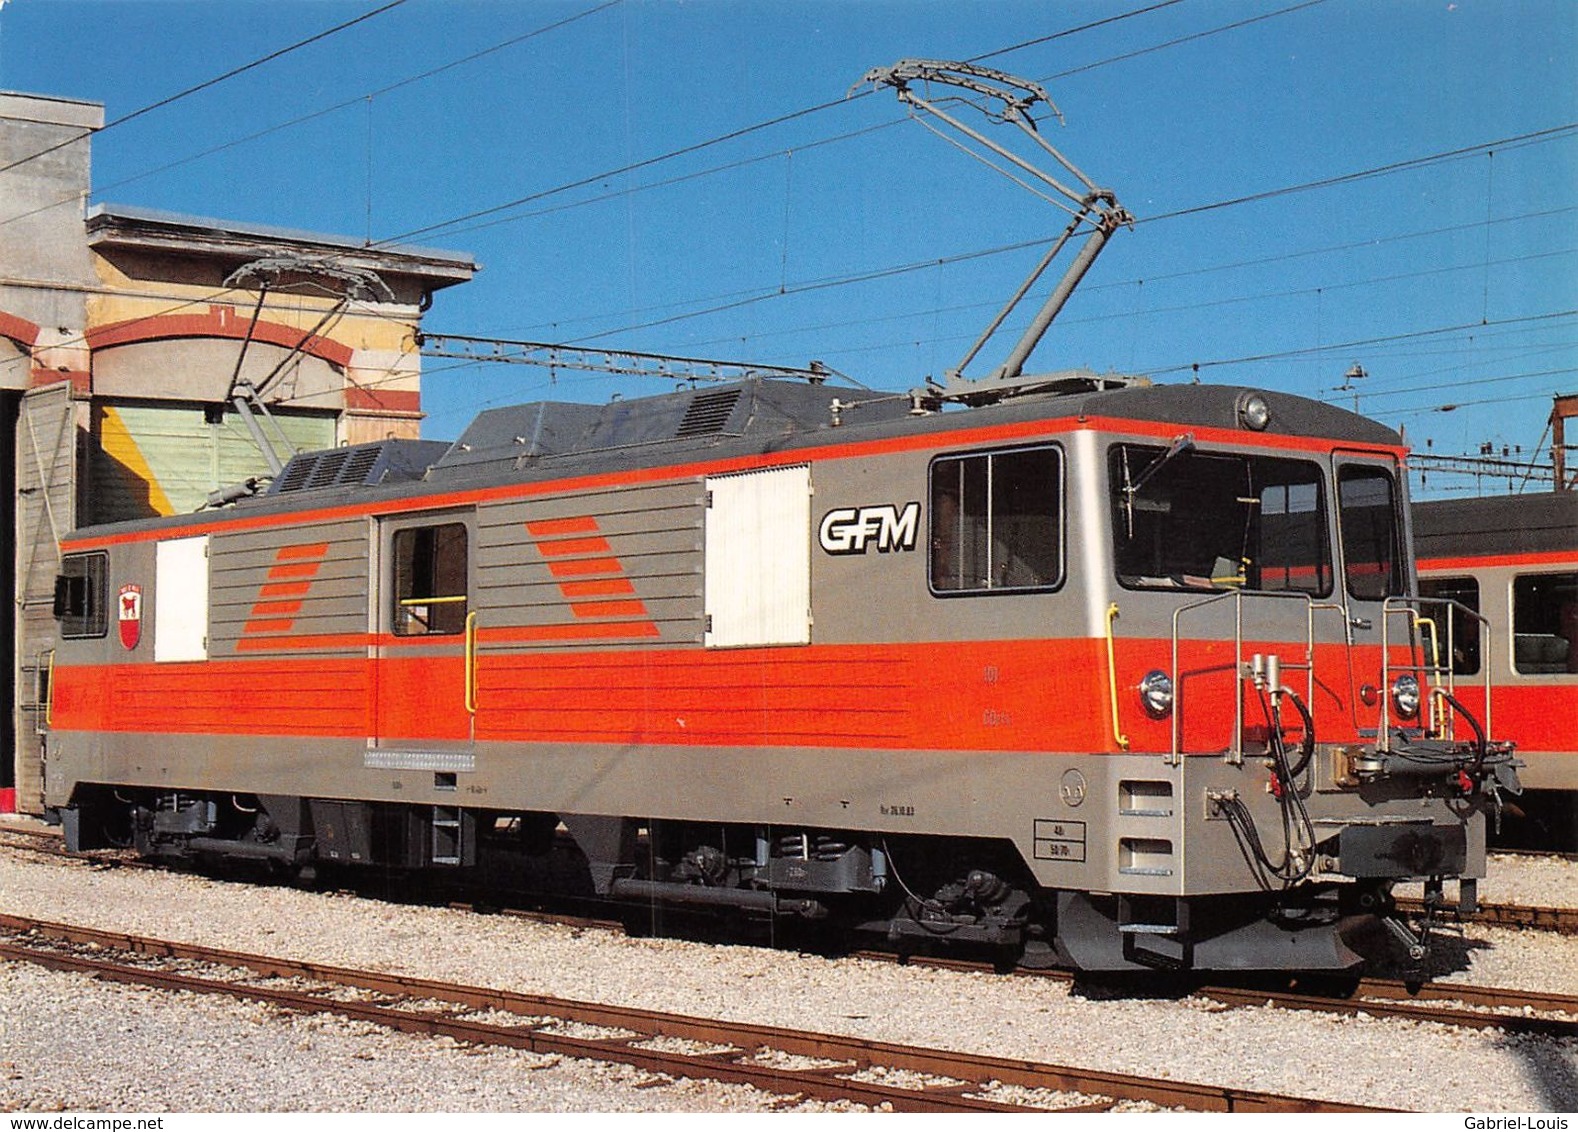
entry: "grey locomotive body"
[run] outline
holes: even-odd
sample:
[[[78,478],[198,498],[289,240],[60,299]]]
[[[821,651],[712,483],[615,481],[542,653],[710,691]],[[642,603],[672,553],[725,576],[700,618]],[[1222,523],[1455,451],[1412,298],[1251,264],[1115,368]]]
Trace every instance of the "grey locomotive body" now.
[[[954,411],[847,389],[750,380],[599,407],[546,404],[487,412],[449,449],[371,446],[298,456],[265,495],[218,511],[74,532],[64,546],[46,749],[46,802],[62,816],[72,848],[131,843],[149,855],[253,857],[295,870],[334,865],[511,872],[573,844],[577,884],[601,897],[827,919],[901,940],[974,943],[1085,967],[1350,969],[1353,930],[1385,919],[1419,954],[1424,938],[1392,912],[1393,882],[1461,878],[1468,900],[1484,866],[1484,812],[1513,780],[1508,751],[1451,716],[1423,712],[1442,676],[1418,648],[1399,438],[1358,416],[1291,396],[1209,387],[1086,387]]]

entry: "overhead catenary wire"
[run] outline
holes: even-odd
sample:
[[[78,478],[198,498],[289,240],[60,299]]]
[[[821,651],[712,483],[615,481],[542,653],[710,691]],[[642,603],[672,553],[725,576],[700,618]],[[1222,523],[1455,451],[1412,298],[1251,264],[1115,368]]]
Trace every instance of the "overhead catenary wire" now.
[[[788,295],[893,277],[945,265],[989,257],[1044,244],[1044,237],[855,273],[787,288],[773,287],[724,303],[662,318],[608,329],[575,338],[574,342],[585,343],[614,335],[640,331],[732,310]],[[1255,203],[1283,195],[1329,188],[1366,178],[1393,174],[1520,142],[1550,142],[1578,134],[1578,121],[1557,127],[1397,161],[1333,177],[1322,178],[1236,198],[1198,205],[1137,220],[1138,225]]]
[[[442,233],[446,239],[504,224],[513,223],[705,177],[784,156],[788,149],[743,158],[663,180],[634,186],[521,214],[503,216],[513,209],[605,180],[617,178],[646,166],[730,140],[868,95],[860,91],[838,101],[831,101],[638,163],[544,190],[530,196],[386,238],[383,244]],[[1287,8],[1222,25],[1134,52],[1100,60],[1076,69],[1084,71],[1228,31],[1326,2],[1322,0],[1306,0]],[[967,62],[980,61],[1173,6],[1183,0],[1165,1],[972,57]],[[894,118],[885,122],[824,138],[797,143],[792,148],[802,151],[856,138],[904,124],[909,118]]]
[[[1473,323],[1422,329],[1343,344],[1295,350],[1277,354],[1267,354],[1249,358],[1220,359],[1174,366],[1165,372],[1186,372],[1195,367],[1206,368],[1303,356],[1313,349],[1340,351],[1356,346],[1415,340],[1484,329],[1488,327],[1538,324],[1565,318],[1578,318],[1578,309],[1568,311],[1516,317],[1493,321],[1489,324]],[[479,359],[456,362],[452,365],[433,367],[423,372],[429,375],[474,368],[487,363]],[[365,385],[371,389],[389,382],[383,381],[370,381]],[[388,381],[405,380],[409,375],[392,376]],[[1164,371],[1151,369],[1148,374],[1155,377]]]
[[[605,178],[647,167],[668,159],[715,145],[863,97],[870,92],[862,92],[786,114],[770,120],[728,132],[717,137],[634,163],[626,167],[542,192],[516,202],[512,202],[436,223],[379,241],[368,243],[363,250],[373,250],[410,239],[415,236],[451,227],[454,224],[503,211],[520,203],[560,193]],[[218,84],[244,72],[273,61],[293,51],[381,14],[406,2],[406,0],[391,0],[391,2],[361,16],[264,56],[249,63],[116,119],[101,130],[127,122]],[[1180,0],[1164,0],[1095,21],[997,49],[978,58],[992,57],[1150,13],[1171,6]],[[216,300],[233,292],[228,288],[220,288],[207,295],[179,302],[163,311],[141,317],[151,319]],[[610,5],[602,4],[582,12],[580,16],[588,15]],[[60,343],[64,345],[81,344],[85,339],[81,338]],[[43,155],[39,153],[20,160],[10,167]],[[358,95],[355,99],[347,100],[347,105],[360,102],[365,95]],[[462,62],[469,61],[470,57],[436,70],[445,70]],[[989,253],[966,253],[966,258]],[[845,136],[854,136],[867,131],[861,130]],[[550,26],[560,26],[569,21],[565,20]],[[805,142],[797,148],[809,148]],[[1026,246],[1041,241],[1027,241]],[[620,0],[609,0],[610,4]],[[934,261],[927,261],[927,267]]]
[[[16,160],[0,168],[0,175],[55,152],[93,134],[100,135],[219,85],[229,80],[275,61],[285,56],[370,20],[404,4],[408,0],[388,0],[384,4],[368,12],[281,48],[168,96],[117,117],[96,129],[85,129],[81,133]]]
[[[1086,283],[1080,290],[1084,294],[1126,289],[1220,273],[1355,250],[1368,250],[1391,243],[1474,230],[1487,226],[1484,220],[1464,224],[1438,227],[1296,250],[1245,260],[1237,260],[1099,283]],[[996,304],[988,300],[944,306],[930,305],[924,311],[908,310],[829,323],[804,324],[772,331],[756,331],[754,339],[912,318],[921,313],[929,315],[978,309]],[[1502,225],[1578,212],[1578,205],[1496,217],[1490,224]],[[986,257],[1015,252],[1044,243],[1044,236],[994,247],[986,252]],[[599,316],[586,316],[580,319],[562,319],[510,329],[516,331],[537,333]],[[747,289],[704,297],[693,301],[720,302],[761,293],[760,289]],[[639,316],[672,310],[685,304],[670,302],[629,312]],[[829,283],[844,276],[835,276],[781,284],[785,287],[811,283]],[[941,261],[930,259],[913,263],[916,270],[947,265]],[[708,346],[722,340],[697,342]]]
[[[163,173],[283,131],[371,101],[465,65],[471,64],[532,39],[570,25],[606,9],[617,6],[623,0],[605,0],[592,7],[443,64],[311,112],[205,149],[199,152],[95,188],[92,195],[101,198],[105,192]],[[68,194],[47,205],[42,205],[28,211],[0,218],[0,227],[56,207],[77,203],[78,194]],[[84,136],[79,135],[60,145],[70,144]]]
[[[708,140],[626,166],[619,170],[601,174],[500,205],[467,214],[463,217],[435,223],[375,242],[369,241],[369,248],[376,248],[452,227],[456,224],[489,216],[514,208],[523,203],[562,193],[607,177],[629,172],[700,149],[705,148],[847,102],[848,98],[827,102],[730,132]],[[548,30],[559,27],[609,7],[618,0],[608,0],[608,2],[583,11],[573,16],[546,26],[524,36],[518,36],[492,47],[385,87],[368,95],[359,95],[355,98],[346,100],[329,109],[296,121],[303,121],[362,101],[366,98],[390,91],[461,65]],[[1163,0],[1163,2],[1140,7],[1099,20],[1089,22],[1048,35],[1036,37],[974,57],[978,60],[995,57],[1112,24],[1173,6],[1179,0]],[[295,45],[271,54],[172,97],[123,117],[112,124],[124,122],[206,88],[244,71],[272,60],[292,50],[387,10],[405,1],[395,0],[395,2]],[[1240,20],[1146,49],[1148,51],[1216,34],[1307,7],[1324,0],[1308,0],[1306,2],[1244,20]],[[965,253],[961,256],[928,260],[909,269],[914,270],[987,254],[998,254],[1032,244],[1040,241],[1027,241],[1023,243],[977,253]],[[887,270],[866,274],[853,281],[883,277],[893,272]],[[733,307],[727,306],[693,313],[685,317],[697,317]],[[846,139],[869,131],[872,127],[842,135],[839,139]],[[1086,69],[1117,60],[1105,60],[1087,65]],[[648,329],[652,324],[620,329],[623,330]],[[760,301],[760,297],[752,297],[735,304]],[[803,143],[798,148],[804,149],[821,142]],[[1134,53],[1128,53],[1116,59],[1131,58]],[[577,207],[580,202],[563,207]],[[788,293],[787,289],[781,288],[779,293]],[[825,284],[814,284],[818,289]],[[621,331],[610,331],[600,336]],[[730,163],[729,168],[740,163]],[[263,136],[257,133],[249,137]],[[861,94],[851,96],[858,98]]]
[[[779,126],[868,97],[872,91],[850,91],[845,96],[792,111],[646,158],[508,201],[435,222],[388,237],[382,243],[399,242],[432,235],[554,196],[635,172]],[[1045,36],[1036,37],[971,58],[966,62],[975,62],[1151,13],[1172,5],[1166,2],[1144,6]],[[1250,21],[1238,21],[1197,34],[1194,38],[1235,29]],[[1262,16],[1268,18],[1326,1],[1306,0],[1290,8]]]

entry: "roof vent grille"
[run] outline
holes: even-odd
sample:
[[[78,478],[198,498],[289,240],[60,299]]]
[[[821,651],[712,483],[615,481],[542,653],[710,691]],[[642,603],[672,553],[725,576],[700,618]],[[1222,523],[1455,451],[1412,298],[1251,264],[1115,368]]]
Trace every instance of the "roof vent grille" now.
[[[375,485],[381,483],[420,480],[430,465],[442,456],[449,446],[440,442],[387,439],[366,444],[302,453],[293,457],[269,488],[270,495],[356,485]]]
[[[278,478],[273,483],[271,493],[276,494],[303,490],[309,476],[316,464],[315,460],[302,458],[298,456],[292,459]]]
[[[731,416],[741,396],[741,388],[724,390],[698,394],[689,404],[675,434],[676,438],[680,439],[711,435],[721,432]]]
[[[310,490],[331,486],[339,482],[340,473],[349,459],[349,449],[334,449],[320,454],[307,478],[305,489]]]

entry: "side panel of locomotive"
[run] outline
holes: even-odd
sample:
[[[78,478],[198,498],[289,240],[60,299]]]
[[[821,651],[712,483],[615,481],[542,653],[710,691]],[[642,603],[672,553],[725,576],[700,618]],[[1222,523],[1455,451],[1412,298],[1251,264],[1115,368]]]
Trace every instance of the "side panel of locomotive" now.
[[[100,639],[65,640],[54,685],[47,802],[59,805],[58,790],[76,780],[191,789],[210,785],[254,793],[290,793],[315,774],[323,750],[351,751],[364,745],[370,672],[366,661],[368,589],[366,523],[349,520],[294,529],[284,541],[277,530],[176,529],[169,538],[125,538],[67,554],[67,564],[99,558],[107,562],[109,591],[116,602],[112,630]],[[66,666],[81,648],[95,654],[93,664]],[[141,604],[138,618],[126,616],[133,593]]]

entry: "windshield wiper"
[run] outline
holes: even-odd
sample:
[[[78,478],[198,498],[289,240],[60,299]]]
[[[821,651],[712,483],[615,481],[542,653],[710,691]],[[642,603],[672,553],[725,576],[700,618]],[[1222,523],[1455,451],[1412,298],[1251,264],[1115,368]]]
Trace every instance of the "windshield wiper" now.
[[[1135,497],[1147,481],[1152,478],[1165,466],[1180,456],[1193,451],[1195,444],[1192,434],[1186,433],[1174,438],[1167,450],[1155,457],[1131,483],[1127,457],[1129,452],[1125,447],[1123,503],[1127,529],[1127,537],[1132,540],[1134,532],[1133,510]]]

